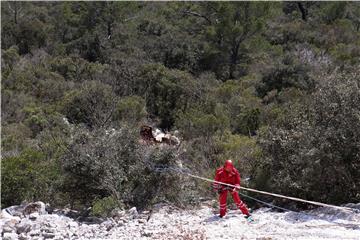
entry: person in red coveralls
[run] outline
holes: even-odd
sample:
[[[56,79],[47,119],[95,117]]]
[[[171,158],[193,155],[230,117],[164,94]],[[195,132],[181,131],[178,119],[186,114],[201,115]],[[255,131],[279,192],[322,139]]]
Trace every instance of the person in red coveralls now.
[[[215,181],[213,184],[214,189],[218,191],[219,195],[220,213],[221,219],[226,213],[226,205],[228,192],[230,192],[233,198],[233,199],[237,206],[249,221],[252,221],[249,211],[244,202],[240,198],[237,191],[239,190],[240,184],[240,174],[234,166],[231,160],[226,160],[224,166],[219,168],[216,170]],[[228,183],[227,184],[235,185],[236,187],[233,188],[216,182]]]

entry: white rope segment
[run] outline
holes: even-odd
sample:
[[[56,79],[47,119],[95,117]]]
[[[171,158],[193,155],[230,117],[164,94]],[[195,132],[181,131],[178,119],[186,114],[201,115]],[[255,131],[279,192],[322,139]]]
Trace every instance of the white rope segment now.
[[[284,195],[267,192],[245,187],[239,187],[234,185],[221,182],[206,178],[198,176],[185,172],[182,171],[180,172],[191,177],[199,179],[210,182],[232,187],[235,188],[241,189],[252,192],[268,195],[280,198],[283,198],[295,201],[307,203],[319,206],[326,207],[335,208],[335,209],[351,211],[353,212],[357,210],[357,209],[350,208],[348,207],[344,207],[328,204],[323,203],[319,202],[306,200],[294,197],[286,196]]]

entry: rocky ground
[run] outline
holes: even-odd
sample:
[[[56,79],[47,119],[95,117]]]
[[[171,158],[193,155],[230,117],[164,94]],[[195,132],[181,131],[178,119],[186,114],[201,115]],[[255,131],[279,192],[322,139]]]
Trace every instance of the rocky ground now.
[[[264,239],[360,239],[360,213],[354,213],[322,208],[304,213],[296,213],[290,212],[284,213],[274,212],[264,208],[253,211],[254,223],[248,223],[243,217],[238,210],[230,210],[226,217],[221,219],[214,214],[213,203],[208,203],[199,208],[191,210],[185,210],[166,205],[158,205],[151,211],[137,212],[135,208],[125,211],[117,211],[112,218],[104,219],[88,218],[75,220],[69,217],[70,210],[56,211],[49,215],[45,209],[45,204],[38,202],[31,207],[25,208],[14,207],[2,210],[0,222],[1,235],[3,240],[16,239],[118,239]],[[354,204],[350,206],[360,209],[360,204]]]

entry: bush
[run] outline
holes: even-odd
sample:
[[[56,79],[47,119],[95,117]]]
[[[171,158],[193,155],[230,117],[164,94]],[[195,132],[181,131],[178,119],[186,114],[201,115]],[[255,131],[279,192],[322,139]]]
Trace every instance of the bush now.
[[[3,79],[4,77],[6,78],[13,69],[15,65],[19,60],[20,58],[17,47],[13,46],[8,49],[4,51],[3,50],[1,55],[2,61],[2,75]]]
[[[185,112],[184,113],[180,112],[176,121],[176,127],[182,131],[184,137],[187,139],[202,137],[208,140],[212,136],[218,131],[223,132],[229,125],[229,120],[226,113],[225,114],[219,113],[220,114],[205,113],[198,109],[192,108]]]
[[[81,128],[76,129],[73,139],[68,148],[70,150],[63,156],[62,167],[64,176],[65,174],[64,190],[70,194],[74,200],[78,200],[85,204],[91,204],[95,198],[102,198],[111,195],[120,203],[128,198],[132,179],[137,177],[142,168],[137,139],[138,132],[133,129],[125,127],[118,130],[108,130],[101,128],[91,131]]]
[[[47,159],[43,153],[32,149],[25,149],[20,155],[20,156],[4,158],[2,162],[1,170],[2,174],[1,191],[2,189],[1,200],[2,208],[13,205],[20,204],[23,200],[31,201],[35,201],[39,200],[51,203],[56,195],[56,183],[59,177],[59,170],[55,162]]]
[[[117,105],[116,111],[113,118],[117,119],[131,123],[138,122],[143,119],[146,115],[145,103],[144,99],[138,96],[131,96],[127,97],[121,98]]]
[[[44,103],[53,103],[58,101],[62,99],[65,91],[68,91],[70,86],[64,79],[61,75],[50,71],[42,65],[47,60],[42,58],[46,58],[45,54],[40,51],[38,54],[34,54],[34,56],[31,60],[23,59],[19,65],[22,65],[13,69],[8,73],[4,79],[3,85],[6,89],[15,91],[20,93],[21,92],[38,99]]]
[[[259,128],[260,124],[260,110],[257,108],[253,109],[245,109],[235,118],[236,120],[235,127],[235,132],[248,135],[250,136],[256,134],[256,130]]]
[[[70,123],[78,124],[82,123],[91,128],[100,127],[106,124],[110,124],[111,117],[116,105],[117,99],[110,86],[94,81],[90,81],[92,82],[87,82],[82,85],[80,90],[74,90],[67,93],[63,102],[62,113],[66,116]]]
[[[253,76],[247,76],[240,80],[234,81],[228,81],[219,86],[216,90],[216,96],[226,105],[222,107],[227,110],[222,113],[217,115],[224,116],[228,116],[231,130],[234,133],[238,133],[246,135],[254,135],[256,130],[260,127],[260,115],[261,99],[256,96],[256,93],[253,82],[257,79],[253,79]]]
[[[16,43],[19,47],[19,53],[21,54],[25,54],[29,53],[36,48],[40,48],[44,46],[45,46],[47,38],[46,29],[47,29],[46,24],[45,24],[41,21],[38,19],[33,19],[29,21],[21,21],[19,24],[14,26],[15,32],[14,31],[14,36]]]
[[[17,156],[22,150],[26,148],[26,141],[28,141],[32,134],[31,130],[26,126],[23,124],[12,123],[14,124],[10,124],[2,126],[1,142],[2,150],[2,156],[5,157],[13,155]]]
[[[140,94],[146,99],[146,106],[149,113],[160,118],[160,127],[166,129],[170,129],[174,124],[177,112],[180,110],[186,109],[189,104],[195,99],[194,82],[192,76],[186,72],[177,70],[170,70],[161,65],[157,65],[148,65],[143,68],[139,84],[142,87],[139,90]]]
[[[92,63],[85,60],[79,57],[56,57],[50,61],[50,69],[55,72],[63,76],[67,81],[82,82],[86,80],[94,80],[98,75],[103,73],[105,66],[101,64],[97,63]]]
[[[100,199],[94,200],[93,204],[92,205],[91,214],[95,216],[102,217],[109,217],[112,211],[117,208],[119,207],[118,201],[112,197],[111,196]]]
[[[222,165],[224,160],[228,159],[232,159],[236,168],[240,171],[241,175],[249,177],[252,175],[252,170],[258,160],[262,156],[260,146],[257,145],[256,139],[246,136],[238,135],[234,135],[228,132],[221,138],[216,138],[216,143],[218,151],[216,158],[218,161],[218,166]]]
[[[269,183],[275,191],[308,199],[329,202],[336,204],[359,200],[359,187],[356,183],[360,181],[360,171],[359,151],[360,127],[359,110],[360,92],[359,71],[351,73],[336,73],[322,78],[317,89],[311,96],[307,103],[296,103],[291,106],[291,111],[287,111],[286,118],[281,122],[272,126],[266,134],[262,136],[260,143],[264,152],[264,156],[269,156],[263,160],[262,164],[271,177]]]
[[[134,180],[134,187],[132,193],[132,204],[141,208],[143,208],[158,202],[167,201],[177,204],[183,203],[185,199],[182,195],[182,190],[183,184],[180,180],[179,176],[174,172],[158,172],[154,170],[154,167],[159,166],[172,167],[177,165],[175,152],[173,148],[169,146],[159,147],[156,146],[145,149],[144,156],[146,164],[145,167]]]
[[[284,89],[292,87],[304,90],[310,91],[315,87],[315,83],[309,74],[309,68],[300,64],[299,65],[295,64],[286,64],[283,66],[277,67],[273,69],[263,77],[262,82],[257,88],[257,91],[260,97],[263,97],[269,92],[276,89],[279,92]]]
[[[337,45],[336,45],[331,49],[330,50],[338,65],[342,66],[342,67],[350,65],[355,65],[359,63],[360,49],[359,45],[351,45],[339,44]]]
[[[129,127],[123,126],[121,129],[115,130],[98,129],[93,131],[78,128],[69,146],[69,150],[63,157],[62,164],[62,168],[64,176],[63,191],[68,193],[73,202],[82,205],[86,205],[97,204],[99,215],[103,211],[109,210],[103,206],[106,201],[114,200],[118,206],[135,206],[139,208],[143,208],[151,204],[161,201],[170,201],[178,204],[186,201],[186,192],[182,190],[183,185],[176,174],[171,172],[167,173],[163,173],[155,171],[155,166],[173,166],[177,165],[177,158],[175,150],[172,146],[143,146],[138,144],[138,131]],[[97,199],[102,199],[99,203]]]
[[[40,107],[32,105],[28,106],[26,106],[23,110],[25,114],[26,117],[24,122],[26,126],[30,127],[29,128],[32,132],[33,137],[34,137],[44,129],[47,124],[48,123],[45,115],[43,111]]]

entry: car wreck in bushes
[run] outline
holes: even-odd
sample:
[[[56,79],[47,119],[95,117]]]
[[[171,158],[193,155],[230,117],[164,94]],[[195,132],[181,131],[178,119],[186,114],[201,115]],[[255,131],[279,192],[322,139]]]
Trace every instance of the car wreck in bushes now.
[[[146,125],[142,125],[140,129],[140,134],[141,140],[140,138],[140,143],[145,144],[162,144],[160,143],[171,145],[178,145],[181,143],[180,142],[179,138],[172,134],[163,132],[159,129],[154,129],[150,126]]]

